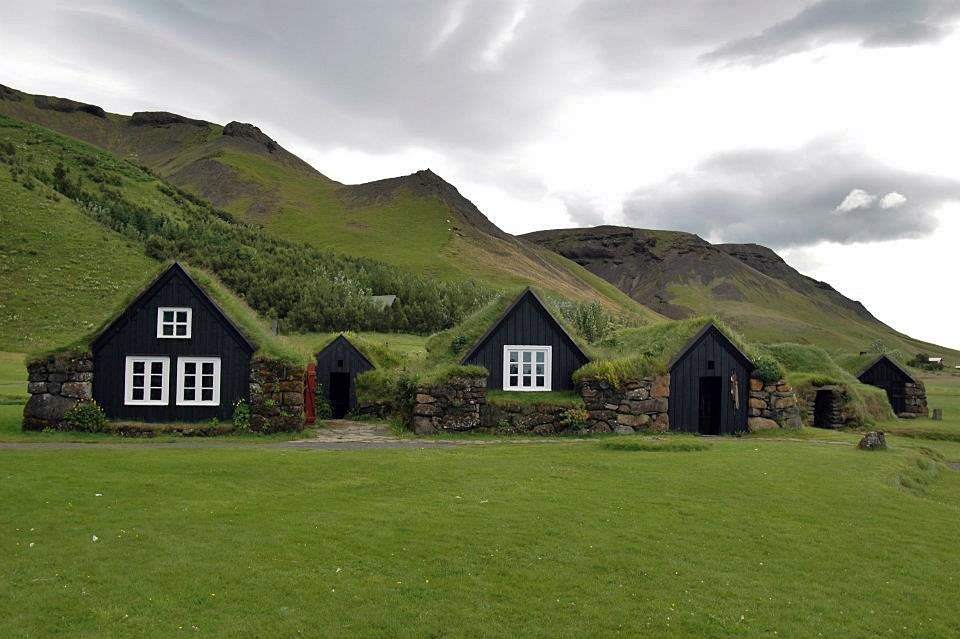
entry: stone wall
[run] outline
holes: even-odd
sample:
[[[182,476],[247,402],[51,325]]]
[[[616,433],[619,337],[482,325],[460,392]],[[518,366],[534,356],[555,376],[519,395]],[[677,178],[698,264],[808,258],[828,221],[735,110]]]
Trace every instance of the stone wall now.
[[[28,377],[28,391],[31,396],[25,407],[22,425],[22,430],[67,429],[62,424],[63,415],[74,407],[82,400],[92,400],[93,363],[92,356],[86,353],[81,354],[70,353],[52,355],[27,363]]]
[[[481,408],[486,402],[486,377],[470,377],[468,378],[456,378],[435,384],[425,384],[418,387],[414,400],[412,415],[413,428],[416,434],[430,434],[438,432],[451,432],[472,430],[481,426]]]
[[[905,384],[904,390],[905,410],[897,416],[903,418],[928,417],[929,413],[925,391],[925,387],[923,383],[919,382]]]
[[[481,426],[486,430],[497,433],[512,434],[552,435],[567,432],[576,432],[586,427],[586,423],[579,425],[568,422],[569,411],[576,410],[577,406],[551,404],[546,402],[524,403],[526,402],[500,401],[495,403],[488,401],[481,408]],[[582,407],[578,408],[585,413]]]
[[[770,429],[780,427],[801,427],[801,413],[794,389],[784,380],[768,383],[756,378],[751,378],[748,402],[748,429],[752,431]]]
[[[670,386],[669,374],[655,377],[628,381],[619,389],[606,382],[598,380],[585,380],[581,382],[579,392],[584,401],[587,412],[588,430],[592,432],[608,432],[631,433],[639,430],[663,432],[669,429],[668,409]]]
[[[301,431],[304,427],[304,367],[266,358],[256,358],[251,362],[250,379],[251,430],[266,433],[285,431]]]

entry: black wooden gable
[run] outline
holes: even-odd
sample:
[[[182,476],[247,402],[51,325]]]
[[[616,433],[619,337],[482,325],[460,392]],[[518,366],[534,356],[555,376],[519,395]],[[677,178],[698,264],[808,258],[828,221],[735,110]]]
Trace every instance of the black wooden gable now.
[[[316,354],[317,370],[337,370],[350,371],[358,373],[376,368],[371,361],[351,342],[345,336],[341,334]]]
[[[589,361],[589,357],[551,313],[533,289],[527,287],[493,324],[462,359],[462,363],[485,367],[488,371],[488,388],[501,389],[503,385],[502,373],[503,365],[503,349],[505,345],[548,346],[552,348],[551,368],[552,390],[573,389],[572,375],[575,370]]]
[[[91,341],[94,364],[93,396],[109,417],[142,421],[194,421],[231,418],[234,401],[248,398],[250,385],[249,374],[251,357],[256,347],[230,319],[179,263],[174,263],[134,298],[132,302]],[[177,394],[182,385],[179,365],[196,366],[202,361],[220,371],[213,388],[217,403],[190,403],[194,396],[181,398]],[[150,359],[162,367],[151,379],[161,379],[166,397],[155,403],[134,401],[125,394],[134,385],[127,367]],[[187,312],[187,336],[160,335],[163,325],[159,316],[161,308]],[[199,385],[198,376],[193,376],[190,383]]]
[[[876,385],[883,382],[916,383],[916,379],[897,362],[885,355],[880,355],[862,369],[856,376],[862,382],[867,384]]]
[[[95,336],[91,342],[91,347],[94,352],[98,351],[105,343],[122,331],[129,322],[164,289],[171,286],[184,288],[188,295],[203,305],[238,343],[252,354],[257,348],[242,331],[182,266],[179,262],[174,262],[134,298],[117,318],[112,321]]]
[[[376,368],[371,361],[343,335],[339,335],[320,351],[316,355],[316,378],[319,385],[319,392],[330,404],[333,418],[342,418],[357,406],[356,387],[356,375]]]
[[[683,347],[669,363],[670,379],[670,393],[668,410],[671,429],[704,434],[730,434],[745,430],[747,425],[750,376],[755,368],[751,359],[728,338],[713,322],[709,322]]]
[[[668,368],[672,369],[677,363],[700,345],[706,338],[711,337],[719,342],[723,347],[745,367],[751,372],[754,370],[755,366],[751,359],[719,329],[713,321],[708,321],[678,352],[669,362]]]

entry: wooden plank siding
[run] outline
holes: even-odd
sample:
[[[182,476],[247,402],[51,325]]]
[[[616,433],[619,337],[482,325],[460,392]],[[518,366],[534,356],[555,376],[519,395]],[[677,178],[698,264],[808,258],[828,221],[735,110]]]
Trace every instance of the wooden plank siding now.
[[[572,375],[575,370],[587,363],[589,359],[560,325],[531,290],[527,289],[492,328],[463,359],[463,363],[485,367],[489,372],[486,388],[503,390],[503,349],[504,345],[551,346],[551,390],[574,390]]]
[[[349,373],[349,410],[355,408],[357,403],[356,392],[356,375],[376,367],[342,334],[333,340],[316,355],[316,366],[317,382],[320,387],[320,393],[329,403],[332,399],[330,393],[330,373]]]
[[[706,432],[700,423],[700,399],[701,377],[719,377],[721,386],[720,401],[720,434],[731,434],[746,430],[747,424],[750,376],[754,367],[751,361],[711,323],[680,352],[670,366],[670,390],[668,410],[671,430],[688,432]],[[730,392],[731,388],[730,379],[731,373],[735,373],[738,381],[739,409],[735,409]],[[712,371],[708,366],[710,361],[715,362]]]
[[[915,379],[889,358],[884,355],[879,357],[859,373],[857,377],[863,383],[882,388],[886,393],[894,413],[898,414],[904,412],[906,408],[905,399],[905,385],[909,383],[916,383]]]
[[[143,422],[225,420],[232,418],[233,402],[239,399],[249,400],[250,361],[254,348],[180,266],[176,264],[165,272],[93,341],[94,371],[93,395],[110,418],[135,420]],[[170,359],[167,375],[168,401],[166,405],[126,405],[124,401],[126,361],[127,356],[164,356]],[[218,406],[177,405],[177,359],[184,357],[220,357],[220,402]],[[187,339],[161,339],[157,337],[158,307],[186,307],[192,309],[191,337]]]

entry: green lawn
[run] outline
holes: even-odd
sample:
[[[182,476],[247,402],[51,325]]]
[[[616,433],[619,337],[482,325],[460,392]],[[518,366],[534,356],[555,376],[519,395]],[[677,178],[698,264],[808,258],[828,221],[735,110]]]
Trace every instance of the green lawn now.
[[[805,429],[755,437],[717,439],[672,435],[663,438],[611,437],[592,440],[551,439],[527,444],[483,442],[442,449],[284,450],[241,447],[0,450],[0,544],[0,636],[167,636],[194,632],[215,636],[613,636],[957,636],[960,616],[952,602],[960,596],[960,556],[955,551],[960,495],[960,443],[889,436],[888,452],[859,452],[856,433]],[[944,406],[943,428],[960,429],[960,378],[942,376],[927,381],[932,406]],[[11,440],[22,406],[0,405],[0,440]],[[117,439],[40,433],[32,441]]]

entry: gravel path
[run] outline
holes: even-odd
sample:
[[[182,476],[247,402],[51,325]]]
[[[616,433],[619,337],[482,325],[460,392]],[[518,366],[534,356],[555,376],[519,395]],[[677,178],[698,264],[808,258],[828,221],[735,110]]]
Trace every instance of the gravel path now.
[[[285,449],[298,448],[309,449],[348,450],[378,448],[440,448],[473,443],[465,441],[402,439],[390,434],[386,426],[382,424],[341,420],[327,420],[314,438],[281,442],[223,441],[200,438],[169,442],[153,442],[135,439],[122,442],[0,442],[0,449],[84,449],[88,448],[111,449],[136,448],[176,448],[211,447]]]

